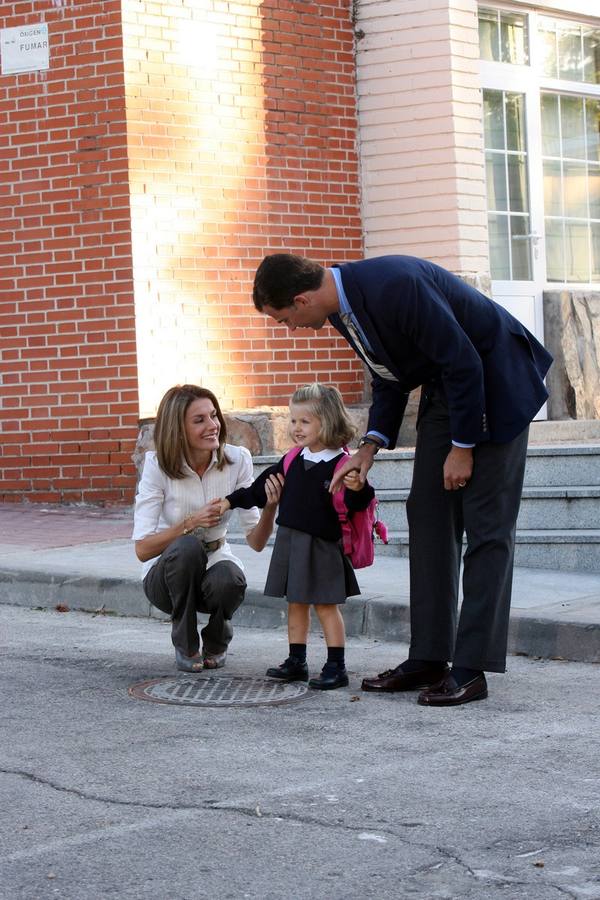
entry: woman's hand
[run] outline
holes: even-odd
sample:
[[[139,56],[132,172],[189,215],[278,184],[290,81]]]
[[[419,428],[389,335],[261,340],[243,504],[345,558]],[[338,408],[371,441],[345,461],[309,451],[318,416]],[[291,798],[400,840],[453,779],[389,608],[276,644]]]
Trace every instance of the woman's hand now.
[[[344,487],[349,489],[353,491],[358,491],[362,490],[363,484],[360,479],[359,473],[357,470],[353,470],[344,476],[343,481]]]
[[[188,515],[183,521],[169,528],[149,535],[135,542],[135,551],[139,560],[143,562],[158,556],[168,547],[171,542],[196,528],[209,528],[220,524],[222,515],[221,506],[225,502],[218,497],[195,512]],[[230,508],[228,502],[226,508]]]
[[[277,506],[279,502],[285,479],[282,473],[275,474],[271,474],[265,482],[265,491],[267,500],[266,507]]]
[[[224,501],[219,498],[216,498],[195,512],[187,516],[185,520],[185,528],[189,530],[195,529],[199,527],[206,528],[214,527],[220,523],[222,514],[221,508]]]
[[[259,521],[255,527],[246,535],[246,539],[249,546],[259,553],[266,545],[272,532],[277,508],[281,495],[284,483],[284,477],[280,472],[269,476],[265,483],[266,504],[261,513]]]

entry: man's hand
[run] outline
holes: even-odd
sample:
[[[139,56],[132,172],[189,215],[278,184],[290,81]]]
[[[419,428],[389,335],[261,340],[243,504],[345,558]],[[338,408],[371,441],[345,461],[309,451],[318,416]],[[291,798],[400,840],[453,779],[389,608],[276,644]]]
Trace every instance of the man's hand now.
[[[373,464],[375,454],[378,448],[374,444],[366,443],[341,466],[336,471],[330,485],[329,489],[330,493],[334,493],[342,488],[344,479],[350,472],[357,471],[360,482],[360,486],[364,485],[369,470]]]
[[[473,469],[473,452],[472,448],[465,448],[453,446],[445,461],[443,469],[444,481],[444,488],[447,490],[459,490],[465,488],[471,478]]]

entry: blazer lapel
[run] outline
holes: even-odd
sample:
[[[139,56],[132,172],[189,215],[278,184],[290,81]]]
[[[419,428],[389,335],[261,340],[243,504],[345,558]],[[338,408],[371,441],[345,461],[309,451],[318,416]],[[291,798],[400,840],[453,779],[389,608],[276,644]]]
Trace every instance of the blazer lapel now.
[[[385,367],[400,381],[404,381],[404,374],[396,362],[387,352],[365,308],[362,294],[347,268],[343,264],[340,268],[345,293],[352,309],[372,348],[375,360]],[[335,328],[350,342],[360,356],[364,358],[363,352],[356,344],[338,313],[329,318]]]

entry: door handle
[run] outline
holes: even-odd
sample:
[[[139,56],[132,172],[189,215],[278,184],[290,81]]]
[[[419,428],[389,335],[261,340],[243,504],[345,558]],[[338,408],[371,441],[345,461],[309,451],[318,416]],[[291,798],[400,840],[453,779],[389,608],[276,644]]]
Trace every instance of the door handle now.
[[[541,235],[534,233],[523,235],[513,235],[512,238],[513,241],[519,241],[530,240],[535,245],[541,239]]]

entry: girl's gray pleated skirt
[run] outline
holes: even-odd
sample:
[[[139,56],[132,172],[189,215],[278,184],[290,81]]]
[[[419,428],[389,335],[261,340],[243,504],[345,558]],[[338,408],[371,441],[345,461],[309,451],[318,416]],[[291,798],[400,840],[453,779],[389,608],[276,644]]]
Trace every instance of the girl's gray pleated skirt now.
[[[360,594],[360,590],[351,564],[342,551],[341,542],[329,541],[283,526],[278,526],[264,592],[267,596],[286,597],[288,602],[312,604],[344,604],[346,597]]]

